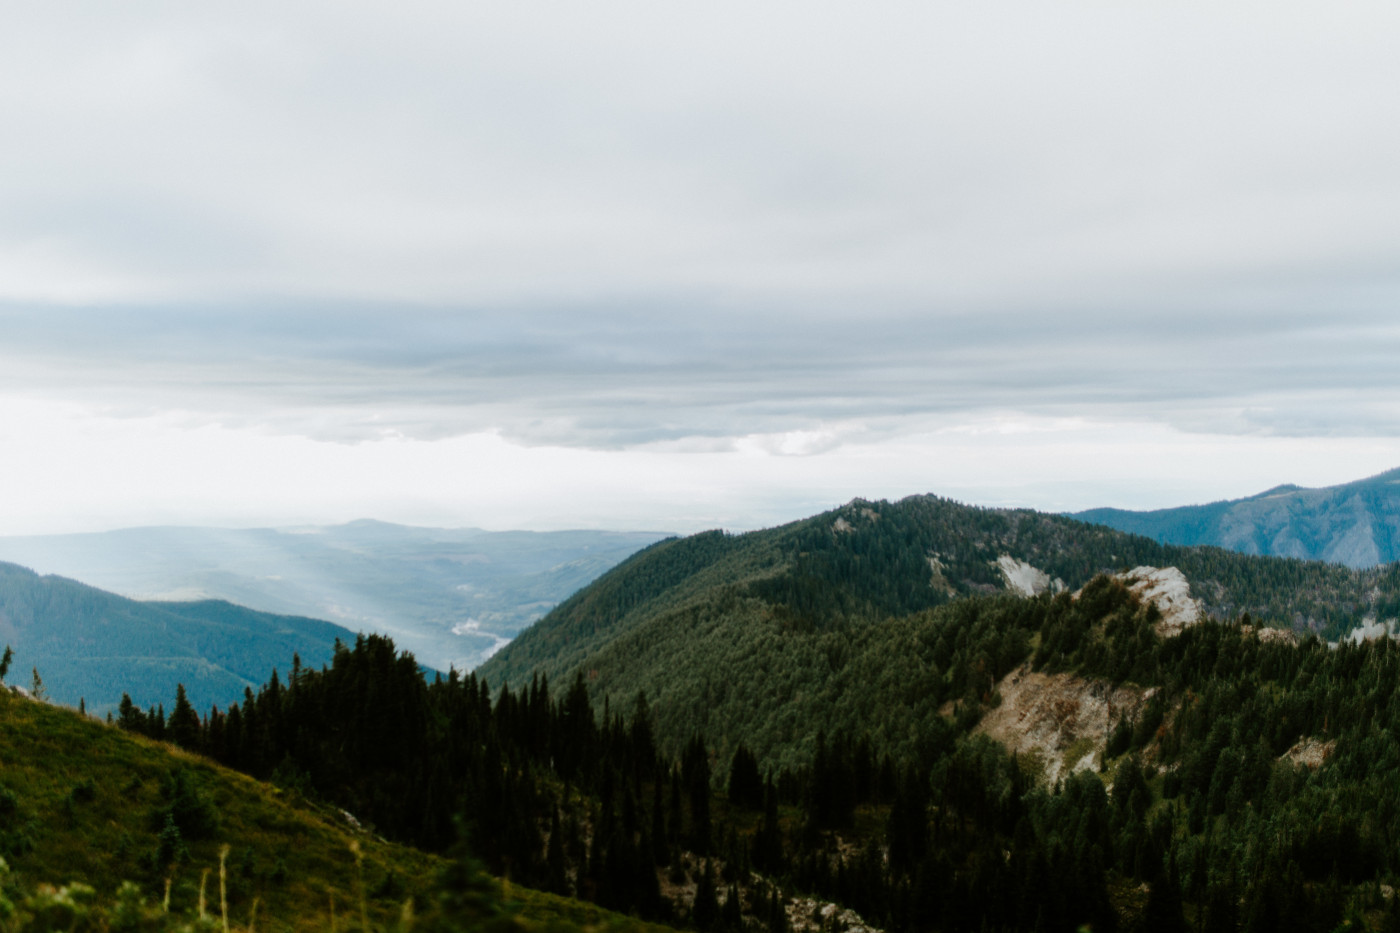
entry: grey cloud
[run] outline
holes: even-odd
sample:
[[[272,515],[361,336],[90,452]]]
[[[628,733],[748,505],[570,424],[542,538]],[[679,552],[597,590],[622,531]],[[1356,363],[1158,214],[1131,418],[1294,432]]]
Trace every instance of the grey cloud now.
[[[420,438],[496,429],[522,441],[610,447],[665,441],[720,445],[745,434],[822,429],[839,439],[895,433],[995,410],[1147,419],[1218,432],[1395,433],[1391,316],[1400,296],[1400,125],[1393,120],[1400,68],[1389,41],[1400,14],[1383,7],[1177,9],[938,5],[665,8],[640,2],[551,11],[426,4],[407,11],[346,3],[332,16],[306,5],[112,9],[78,21],[52,10],[9,15],[0,37],[0,115],[14,144],[0,152],[0,383],[137,414],[180,408],[191,417],[353,442],[396,432]],[[35,254],[57,271],[33,272]]]
[[[673,303],[661,312],[581,310],[505,314],[403,310],[231,312],[131,311],[2,312],[4,388],[45,391],[137,415],[176,407],[198,418],[351,442],[394,434],[430,438],[491,429],[528,443],[616,447],[687,438],[717,438],[826,428],[842,439],[890,434],[995,410],[1145,419],[1223,433],[1393,433],[1400,401],[1391,364],[1400,352],[1400,332],[1373,316],[1354,315],[1322,327],[1302,317],[1231,316],[1213,325],[1205,313],[1179,315],[1033,312],[951,316],[906,314],[877,317],[743,316]]]

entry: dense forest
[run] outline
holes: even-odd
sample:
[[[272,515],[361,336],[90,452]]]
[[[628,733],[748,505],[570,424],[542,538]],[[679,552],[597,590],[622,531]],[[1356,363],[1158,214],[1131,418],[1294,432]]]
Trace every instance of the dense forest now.
[[[1334,640],[1366,616],[1400,617],[1400,573],[1394,566],[1359,572],[1335,565],[1241,555],[1214,548],[1182,548],[1035,511],[984,510],[925,495],[893,503],[861,501],[788,526],[740,535],[711,532],[659,543],[641,552],[565,602],[478,670],[479,676],[520,690],[539,672],[560,686],[582,673],[595,704],[624,703],[644,691],[657,719],[659,740],[666,754],[678,756],[692,729],[703,730],[727,757],[740,740],[778,764],[793,767],[811,758],[818,729],[832,733],[854,729],[845,696],[871,696],[871,682],[922,682],[930,665],[944,667],[948,653],[918,631],[917,614],[975,596],[1007,592],[996,560],[1004,554],[1029,563],[1074,591],[1096,575],[1146,565],[1179,567],[1210,616],[1225,621],[1246,612],[1256,621]],[[932,721],[938,704],[927,694],[883,709],[890,742],[906,747]],[[899,636],[910,649],[888,657],[881,645]]]
[[[712,930],[786,927],[799,896],[835,901],[885,929],[1107,929],[1316,930],[1347,923],[1400,924],[1385,893],[1400,875],[1400,786],[1400,647],[1389,641],[1330,649],[1318,639],[1262,641],[1248,619],[1202,623],[1167,641],[1153,633],[1158,614],[1111,577],[1097,577],[1078,596],[974,597],[873,625],[861,653],[828,663],[858,667],[849,687],[824,697],[830,730],[813,722],[809,756],[794,764],[719,732],[664,736],[647,696],[596,709],[582,674],[559,691],[539,676],[523,689],[493,691],[476,675],[425,678],[414,660],[377,636],[340,648],[324,670],[293,668],[235,706],[201,717],[178,696],[169,714],[123,706],[118,725],[181,745],[290,789],[341,805],[387,836],[433,850],[452,845],[455,814],[490,870],[522,884],[574,895],[634,915]],[[997,681],[1022,666],[1156,688],[1139,717],[1119,720],[1095,768],[1045,787],[1034,767],[975,730],[980,717],[998,702]],[[1287,754],[1304,738],[1326,750],[1312,768]],[[896,728],[880,727],[893,710],[907,713]]]

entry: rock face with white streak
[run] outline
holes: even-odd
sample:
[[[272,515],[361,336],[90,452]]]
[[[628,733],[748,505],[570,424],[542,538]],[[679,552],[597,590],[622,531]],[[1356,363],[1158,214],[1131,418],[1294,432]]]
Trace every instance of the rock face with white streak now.
[[[1393,619],[1378,621],[1373,615],[1362,619],[1361,623],[1347,634],[1343,640],[1355,644],[1362,644],[1366,642],[1387,638],[1398,637],[1396,634],[1397,620]]]
[[[1002,575],[1008,590],[1028,597],[1047,592],[1057,593],[1064,589],[1064,583],[1058,579],[1053,580],[1043,571],[1030,564],[1007,555],[1001,555],[995,563]]]
[[[1191,596],[1189,582],[1179,569],[1174,567],[1160,568],[1141,566],[1130,571],[1116,575],[1141,602],[1154,604],[1163,617],[1155,629],[1160,637],[1171,637],[1203,619],[1203,603]]]

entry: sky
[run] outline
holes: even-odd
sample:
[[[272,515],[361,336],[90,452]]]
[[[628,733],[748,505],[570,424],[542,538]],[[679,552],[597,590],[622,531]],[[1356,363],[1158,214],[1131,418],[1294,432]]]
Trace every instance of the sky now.
[[[500,528],[746,529],[798,518],[852,499],[932,493],[987,506],[1154,508],[1247,495],[1284,482],[1328,486],[1400,465],[1400,54],[1400,8],[1384,3],[625,3],[12,4],[0,17],[0,535],[87,531],[146,524],[287,525],[361,519]]]

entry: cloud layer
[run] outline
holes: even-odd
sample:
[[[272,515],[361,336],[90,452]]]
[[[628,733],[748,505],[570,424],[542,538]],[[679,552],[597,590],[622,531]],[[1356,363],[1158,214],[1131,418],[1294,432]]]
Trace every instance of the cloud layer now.
[[[1395,438],[1399,433],[1400,173],[1400,60],[1392,51],[1400,14],[1392,5],[1236,4],[709,4],[689,9],[638,2],[508,5],[246,4],[226,9],[157,4],[69,13],[49,5],[5,13],[0,39],[0,291],[0,395],[78,406],[96,416],[350,443],[495,435],[523,445],[599,450],[744,451],[807,457],[1012,422],[1152,425],[1184,435]]]

